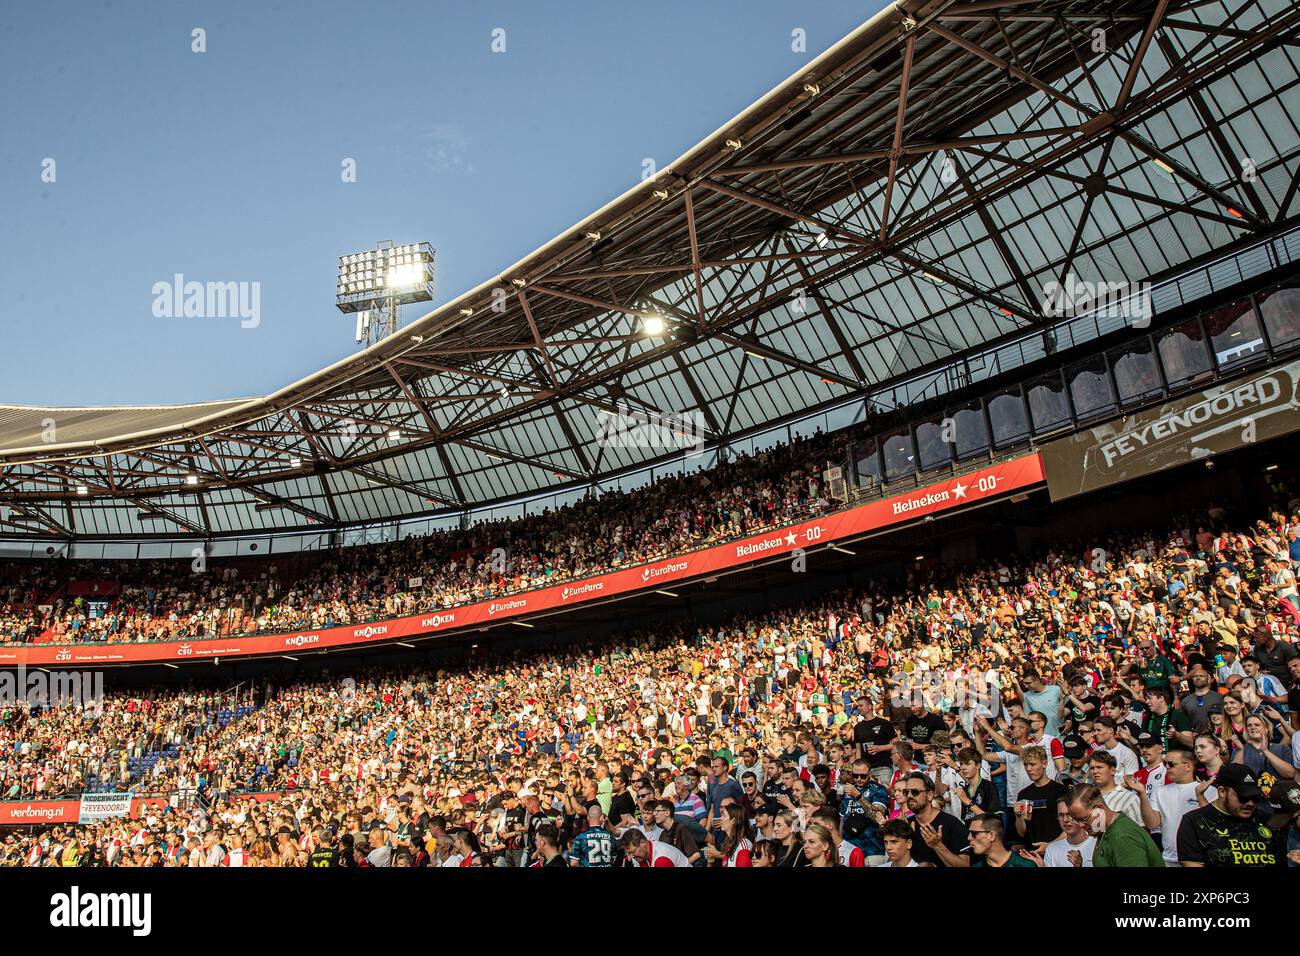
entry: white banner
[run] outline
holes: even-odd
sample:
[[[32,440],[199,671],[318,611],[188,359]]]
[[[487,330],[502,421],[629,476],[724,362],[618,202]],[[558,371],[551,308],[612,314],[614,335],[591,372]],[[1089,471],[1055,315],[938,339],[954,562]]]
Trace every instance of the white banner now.
[[[422,587],[423,583],[423,579],[421,575],[420,576],[412,577],[408,580],[408,588],[415,589]]]
[[[82,794],[78,821],[83,823],[128,816],[130,811],[131,797],[129,793],[103,793],[99,794]]]

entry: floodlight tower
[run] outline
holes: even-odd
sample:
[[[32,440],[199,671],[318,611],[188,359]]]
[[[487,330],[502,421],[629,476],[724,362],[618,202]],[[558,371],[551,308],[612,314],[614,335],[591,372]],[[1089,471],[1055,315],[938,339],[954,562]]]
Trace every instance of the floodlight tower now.
[[[336,297],[336,304],[341,312],[356,314],[356,343],[370,345],[394,333],[400,327],[400,306],[408,303],[432,300],[434,285],[434,251],[429,243],[396,245],[389,239],[377,243],[374,251],[340,256]]]

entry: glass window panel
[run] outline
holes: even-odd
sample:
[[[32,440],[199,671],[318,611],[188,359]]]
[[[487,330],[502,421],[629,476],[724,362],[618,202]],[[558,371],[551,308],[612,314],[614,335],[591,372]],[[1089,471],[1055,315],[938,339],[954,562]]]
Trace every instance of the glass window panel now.
[[[870,490],[878,488],[882,481],[882,476],[877,437],[873,436],[856,444],[854,451],[856,458],[856,478],[861,489]]]
[[[1115,402],[1103,356],[1094,356],[1067,368],[1066,375],[1077,416],[1082,419],[1113,411],[1115,407]]]
[[[1163,387],[1151,340],[1145,337],[1108,352],[1111,363],[1120,405],[1126,405],[1151,399],[1162,395]]]
[[[1203,321],[1218,367],[1222,370],[1232,369],[1258,360],[1266,355],[1265,345],[1253,305],[1249,299],[1243,299],[1213,310],[1205,315]]]
[[[1011,389],[994,396],[988,403],[988,411],[995,448],[1002,448],[1025,441],[1030,436],[1024,404],[1018,389]]]
[[[979,403],[974,403],[954,410],[951,414],[954,424],[954,443],[957,460],[963,460],[987,453],[990,447],[987,427],[982,407]]]
[[[943,418],[933,418],[917,424],[915,431],[917,451],[921,469],[925,471],[949,465],[953,459],[950,443],[944,440]]]
[[[885,465],[886,480],[891,481],[903,476],[914,474],[917,469],[912,439],[909,430],[902,429],[884,437],[881,442],[882,452]]]
[[[1260,311],[1267,334],[1274,348],[1280,348],[1300,341],[1300,282],[1288,282],[1270,289],[1258,296]]]
[[[1157,349],[1170,388],[1174,389],[1208,377],[1210,372],[1210,359],[1199,323],[1193,320],[1161,334],[1158,339]]]
[[[1070,422],[1070,408],[1065,396],[1064,386],[1061,376],[1055,372],[1030,382],[1025,390],[1035,433],[1040,434],[1052,431]]]

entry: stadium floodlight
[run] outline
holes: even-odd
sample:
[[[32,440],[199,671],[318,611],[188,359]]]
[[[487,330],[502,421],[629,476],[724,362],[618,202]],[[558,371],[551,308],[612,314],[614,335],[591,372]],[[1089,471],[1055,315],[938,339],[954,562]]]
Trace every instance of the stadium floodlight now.
[[[197,486],[199,482],[199,476],[192,474],[185,475],[185,484],[189,486]]]
[[[433,299],[435,250],[426,242],[395,245],[390,239],[377,243],[375,250],[340,256],[335,306],[344,313],[357,313],[356,340],[359,344],[372,344],[394,333],[400,326],[400,306]]]
[[[662,316],[656,313],[652,313],[644,316],[642,322],[642,329],[645,335],[649,337],[655,337],[662,336],[665,332],[666,328],[666,324]]]
[[[76,494],[81,495],[87,495],[89,490],[87,485],[76,485]]]
[[[399,429],[392,429],[387,434],[388,441],[395,442],[401,440],[402,435]]]

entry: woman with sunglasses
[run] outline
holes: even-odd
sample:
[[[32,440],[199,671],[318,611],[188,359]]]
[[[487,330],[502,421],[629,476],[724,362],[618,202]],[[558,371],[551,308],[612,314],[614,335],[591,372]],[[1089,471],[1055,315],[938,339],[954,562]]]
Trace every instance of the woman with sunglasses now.
[[[752,855],[752,867],[762,867],[771,868],[777,866],[776,857],[780,846],[773,840],[759,840],[754,847]]]

